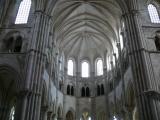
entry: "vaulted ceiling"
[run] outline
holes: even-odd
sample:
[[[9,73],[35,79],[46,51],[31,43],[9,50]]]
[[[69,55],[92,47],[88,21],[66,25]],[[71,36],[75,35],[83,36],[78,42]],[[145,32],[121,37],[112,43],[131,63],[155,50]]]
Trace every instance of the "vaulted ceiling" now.
[[[108,51],[109,53],[113,52],[114,49],[116,45],[116,41],[120,40],[119,39],[119,35],[121,26],[120,20],[121,22],[121,14],[122,16],[121,10],[119,6],[116,2],[115,0],[58,0],[57,4],[55,6],[53,16],[54,28],[56,35],[55,33],[55,38],[58,46],[65,54],[66,55],[71,57],[86,58],[86,57],[93,58],[100,56],[102,56]]]

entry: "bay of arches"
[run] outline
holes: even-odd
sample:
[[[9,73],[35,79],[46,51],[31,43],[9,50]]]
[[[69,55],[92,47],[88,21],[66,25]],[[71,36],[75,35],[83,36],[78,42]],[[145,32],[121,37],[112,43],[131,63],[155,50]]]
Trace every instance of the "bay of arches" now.
[[[81,77],[86,78],[90,76],[90,69],[89,62],[87,60],[83,60],[81,63]],[[98,58],[95,63],[95,67],[96,71],[95,70],[96,76],[100,76],[103,75],[103,62],[101,58]],[[67,69],[67,74],[71,76],[74,76],[75,70],[75,66],[76,68],[74,61],[71,59],[68,60]]]
[[[97,96],[105,95],[104,94],[104,85],[102,83],[101,85],[97,85]]]
[[[82,87],[81,90],[81,97],[90,97],[90,91],[89,87]]]
[[[67,88],[67,95],[75,96],[74,95],[74,87],[70,85],[68,85]]]

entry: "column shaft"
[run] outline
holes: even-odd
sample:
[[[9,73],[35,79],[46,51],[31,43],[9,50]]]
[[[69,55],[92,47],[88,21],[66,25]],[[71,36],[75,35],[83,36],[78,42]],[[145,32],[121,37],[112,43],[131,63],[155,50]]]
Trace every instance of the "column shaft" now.
[[[46,57],[45,51],[48,44],[48,40],[50,27],[50,17],[48,16],[44,13],[40,11],[36,11],[38,12],[35,12],[35,25],[33,29],[33,37],[31,41],[30,50],[28,54],[27,63],[27,73],[25,87],[31,91],[31,93],[29,96],[28,102],[27,105],[27,112],[25,113],[28,113],[26,117],[26,120],[39,120],[40,115],[41,101],[41,96],[43,85],[43,81],[42,77],[44,72],[45,67]]]
[[[159,120],[156,118],[155,109],[154,110],[155,106],[154,101],[143,93],[146,91],[147,91],[152,88],[153,87],[151,87],[154,82],[153,75],[151,69],[149,68],[151,64],[150,60],[147,58],[148,56],[143,46],[143,39],[142,39],[138,16],[137,11],[133,10],[135,11],[131,11],[131,12],[124,15],[124,19],[126,24],[126,30],[128,39],[129,47],[129,56],[133,74],[134,80],[133,79],[136,95],[136,99],[137,101],[140,120]],[[151,82],[152,80],[152,84]]]

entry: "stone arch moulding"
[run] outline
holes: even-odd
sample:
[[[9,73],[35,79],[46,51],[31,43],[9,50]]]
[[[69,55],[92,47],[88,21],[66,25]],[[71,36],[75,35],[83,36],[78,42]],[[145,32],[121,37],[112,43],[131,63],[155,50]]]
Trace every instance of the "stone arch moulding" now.
[[[44,106],[48,104],[46,103],[50,103],[49,102],[47,98],[48,93],[47,92],[47,86],[45,80],[43,82],[42,95],[42,99],[41,106]]]
[[[65,116],[66,116],[68,112],[71,112],[73,115],[73,120],[75,117],[75,110],[71,107],[66,111]]]
[[[132,82],[128,83],[128,85],[126,91],[126,99],[125,97],[126,101],[126,107],[129,109],[127,110],[133,111],[136,104],[135,101],[136,97],[135,99],[135,94],[134,87]]]
[[[23,75],[22,75],[13,67],[9,65],[5,64],[0,64],[0,73],[3,72],[1,73],[5,72],[12,75],[15,79],[14,78],[16,86],[16,87],[19,91],[22,90],[23,86],[22,82],[23,80]]]
[[[58,118],[62,118],[63,116],[63,110],[62,105],[59,105],[57,111],[57,116]]]
[[[26,39],[30,39],[27,37],[26,38],[27,34],[27,33],[23,31],[15,30],[11,30],[6,33],[2,34],[1,38],[2,36],[2,45],[0,45],[4,47],[1,47],[1,51],[3,51],[8,48],[5,48],[7,43],[7,41],[10,42],[8,41],[11,37],[12,39],[13,37],[14,47],[17,47],[15,46],[20,44],[20,46],[21,46],[21,50],[19,51],[21,51],[23,47],[23,51],[25,49],[26,51],[27,47],[27,43]],[[19,42],[18,42],[19,44],[15,44],[17,43],[16,42],[18,39],[19,38],[21,37],[21,44]]]

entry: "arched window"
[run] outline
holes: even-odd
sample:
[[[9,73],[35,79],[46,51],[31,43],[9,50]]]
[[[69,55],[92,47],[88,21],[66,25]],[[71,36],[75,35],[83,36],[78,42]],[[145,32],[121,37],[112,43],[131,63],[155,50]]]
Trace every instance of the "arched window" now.
[[[67,95],[70,95],[70,85],[68,85],[67,88]]]
[[[15,111],[15,107],[12,107],[10,113],[9,120],[14,120]]]
[[[82,70],[81,68],[82,77],[89,77],[89,66],[88,62],[84,61],[83,63],[82,61]]]
[[[15,24],[26,24],[28,20],[30,10],[31,6],[31,0],[23,0],[20,4],[17,16],[15,22]]]
[[[101,95],[104,95],[104,87],[102,83],[101,86]]]
[[[22,47],[22,37],[20,36],[18,36],[15,42],[14,52],[20,52]]]
[[[96,63],[96,70],[97,76],[103,75],[103,63],[102,59],[98,59]]]
[[[152,23],[160,23],[160,20],[157,9],[156,8],[153,4],[149,4],[148,7],[148,9],[150,17]]]
[[[155,42],[156,48],[159,52],[160,50],[160,39],[157,35],[155,38]]]
[[[13,52],[13,47],[14,39],[15,38],[11,37],[6,41],[5,45],[6,43],[6,50],[9,52]]]
[[[97,89],[97,96],[100,96],[100,86],[98,84]]]
[[[86,88],[82,87],[81,94],[82,97],[85,97],[85,89]]]
[[[5,41],[4,42],[5,46],[4,44],[5,48],[5,51],[8,52],[21,52],[22,44],[23,40],[22,42],[22,37],[20,36],[16,36],[18,37],[11,37]]]
[[[123,32],[121,32],[120,35],[120,42],[121,50],[122,50],[124,46],[123,39]]]
[[[86,97],[89,97],[90,95],[90,91],[88,86],[86,89]]]
[[[68,75],[69,75],[73,76],[73,72],[74,66],[73,60],[68,60],[68,68],[67,66],[68,70]]]
[[[113,89],[113,83],[109,83],[110,87],[110,91],[114,90]]]
[[[74,87],[72,85],[71,90],[71,94],[73,97],[74,93]]]

